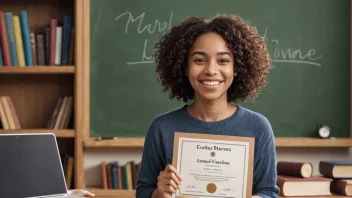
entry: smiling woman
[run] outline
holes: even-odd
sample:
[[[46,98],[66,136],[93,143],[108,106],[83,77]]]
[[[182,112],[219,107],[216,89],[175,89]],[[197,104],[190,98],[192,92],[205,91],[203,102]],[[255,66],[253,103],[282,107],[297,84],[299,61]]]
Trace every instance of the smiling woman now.
[[[266,83],[267,75],[270,70],[270,61],[264,39],[258,35],[256,29],[250,26],[241,18],[231,15],[218,15],[213,18],[207,19],[200,17],[191,17],[175,26],[161,38],[160,42],[156,44],[156,71],[159,76],[158,80],[163,87],[163,91],[168,92],[170,99],[176,98],[185,102],[193,99],[193,103],[170,111],[155,118],[151,124],[146,135],[141,165],[137,183],[136,197],[169,198],[178,189],[183,187],[181,183],[182,179],[177,169],[171,165],[172,161],[174,134],[176,132],[197,133],[252,137],[256,139],[254,157],[253,197],[273,198],[278,196],[279,189],[276,185],[276,158],[273,132],[269,121],[262,115],[233,103],[255,97],[259,94],[260,90]],[[228,162],[205,159],[200,159],[202,163],[226,163]],[[203,146],[199,148],[212,150],[214,148]],[[226,152],[226,148],[216,148],[220,150]]]

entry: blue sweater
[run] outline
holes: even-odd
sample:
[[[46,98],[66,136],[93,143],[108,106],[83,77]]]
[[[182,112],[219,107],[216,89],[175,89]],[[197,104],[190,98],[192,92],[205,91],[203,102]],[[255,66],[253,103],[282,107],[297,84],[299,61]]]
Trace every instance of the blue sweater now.
[[[258,195],[264,198],[274,198],[278,197],[279,189],[276,185],[276,155],[274,137],[272,129],[268,120],[262,115],[247,109],[238,105],[237,111],[231,116],[223,120],[214,122],[208,122],[196,119],[190,115],[184,106],[161,115],[154,119],[150,126],[146,135],[140,170],[137,181],[136,198],[150,198],[152,193],[157,187],[157,178],[159,174],[168,164],[172,164],[174,133],[175,132],[203,133],[225,135],[251,137],[255,137],[255,146],[253,170],[253,195]]]

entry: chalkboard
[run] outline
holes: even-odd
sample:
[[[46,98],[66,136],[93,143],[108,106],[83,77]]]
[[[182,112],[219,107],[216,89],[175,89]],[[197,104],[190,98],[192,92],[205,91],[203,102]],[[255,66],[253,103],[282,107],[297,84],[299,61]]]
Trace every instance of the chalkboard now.
[[[90,0],[90,107],[90,136],[144,137],[150,123],[157,115],[182,106],[182,102],[168,99],[168,93],[162,93],[162,88],[156,81],[155,67],[152,57],[154,45],[170,28],[186,18],[193,15],[211,17],[218,13],[232,13],[240,16],[257,27],[260,34],[265,37],[273,64],[273,68],[268,78],[268,84],[259,96],[254,100],[239,104],[258,112],[267,117],[271,123],[276,137],[313,137],[317,135],[316,130],[319,125],[329,125],[333,137],[349,137],[350,101],[350,0],[223,0],[219,1],[205,0]]]

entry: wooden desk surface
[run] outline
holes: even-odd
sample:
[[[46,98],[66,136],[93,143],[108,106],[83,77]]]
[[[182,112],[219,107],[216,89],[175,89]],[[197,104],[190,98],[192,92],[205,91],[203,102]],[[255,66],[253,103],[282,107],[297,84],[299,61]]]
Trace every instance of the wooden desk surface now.
[[[311,196],[305,197],[301,196],[297,197],[291,197],[279,196],[279,198],[347,198],[350,196],[337,195],[333,195],[331,196]]]

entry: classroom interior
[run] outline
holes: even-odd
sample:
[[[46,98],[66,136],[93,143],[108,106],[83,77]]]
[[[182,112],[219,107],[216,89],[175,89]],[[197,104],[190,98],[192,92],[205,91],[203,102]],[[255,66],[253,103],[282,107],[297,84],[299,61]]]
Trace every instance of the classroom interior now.
[[[242,1],[225,2],[205,1],[203,11],[188,10],[183,13],[177,2],[163,2],[159,1],[145,2],[138,0],[130,2],[119,0],[0,0],[0,35],[4,35],[6,27],[6,12],[18,17],[13,19],[14,34],[4,48],[4,37],[0,36],[2,52],[2,60],[0,68],[0,102],[8,105],[11,116],[7,118],[8,123],[1,122],[0,134],[15,133],[55,133],[63,162],[68,189],[86,189],[96,194],[97,198],[110,197],[135,197],[134,169],[138,169],[143,150],[146,127],[150,120],[160,112],[180,106],[177,102],[169,104],[166,94],[162,94],[155,82],[152,65],[151,52],[154,43],[163,33],[188,15],[195,14],[206,14],[212,16],[230,5],[248,6],[246,12],[234,11],[247,17],[255,24],[259,24],[258,29],[267,39],[275,67],[269,77],[269,83],[263,94],[250,106],[268,116],[274,127],[277,157],[277,161],[305,162],[312,165],[312,175],[320,176],[319,165],[321,161],[345,161],[352,165],[351,90],[351,2],[347,0],[340,1],[326,0],[309,0],[304,4],[300,1],[292,1],[284,3],[274,0],[267,3],[261,3],[266,15],[262,20],[256,18],[256,6]],[[102,167],[110,164],[117,161],[121,168],[131,174],[125,186],[116,189],[110,184],[104,187]],[[318,130],[323,125],[329,126],[331,130],[328,138],[320,137]],[[17,32],[20,26],[23,31],[22,20],[27,20],[29,32],[26,38]],[[152,114],[142,114],[136,120],[131,117],[141,110],[151,110]],[[348,196],[333,192],[328,196],[319,197],[343,198]],[[132,84],[135,79],[147,79],[145,85]],[[148,102],[130,106],[127,101],[142,102],[141,97]],[[141,85],[139,97],[127,90],[137,89]],[[16,43],[19,39],[28,44],[19,48]],[[17,51],[11,51],[13,45],[17,45]],[[50,40],[53,34],[57,40]],[[18,59],[13,61],[13,53]],[[289,119],[297,119],[298,124]],[[97,140],[100,136],[107,139]],[[119,72],[128,75],[122,77]],[[134,75],[140,70],[141,75]],[[172,5],[165,9],[167,3]],[[143,122],[142,126],[138,126],[139,122]],[[127,99],[121,99],[127,95]],[[272,100],[278,97],[282,99]]]

